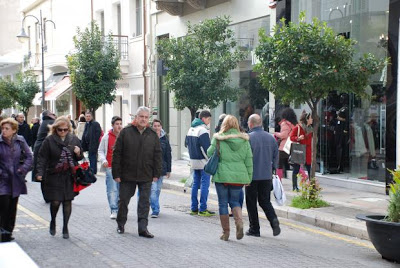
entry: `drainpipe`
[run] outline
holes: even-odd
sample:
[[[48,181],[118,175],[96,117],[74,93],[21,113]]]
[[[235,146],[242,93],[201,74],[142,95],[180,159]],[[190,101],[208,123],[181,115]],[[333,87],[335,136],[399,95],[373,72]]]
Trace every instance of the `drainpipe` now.
[[[146,39],[146,35],[147,31],[146,26],[146,0],[143,0],[143,12],[142,16],[143,20],[143,46],[144,52],[143,50],[144,56],[143,71],[142,76],[143,74],[144,84],[144,106],[146,106],[146,108],[148,104],[147,99],[147,82],[146,78],[147,66],[147,58]]]
[[[93,20],[93,0],[91,0],[91,23]]]

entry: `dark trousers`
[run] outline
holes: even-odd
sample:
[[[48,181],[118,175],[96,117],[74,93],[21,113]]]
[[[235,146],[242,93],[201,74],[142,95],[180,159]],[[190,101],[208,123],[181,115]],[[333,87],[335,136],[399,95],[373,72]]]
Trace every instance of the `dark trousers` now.
[[[14,198],[10,195],[0,195],[0,228],[2,228],[12,233],[15,226],[17,211],[17,206],[19,197]]]
[[[274,219],[277,218],[273,207],[270,201],[270,196],[272,189],[272,180],[253,180],[250,185],[245,187],[246,195],[246,204],[249,218],[250,226],[250,231],[257,233],[261,232],[260,231],[259,219],[258,216],[257,201],[258,199],[258,203],[263,210],[267,218],[271,224]]]
[[[93,173],[96,174],[97,174],[97,151],[95,152],[88,152],[88,156],[90,164],[90,168],[91,168]]]
[[[128,207],[130,200],[134,195],[137,187],[138,187],[140,193],[138,203],[137,209],[138,223],[138,231],[139,233],[147,230],[149,210],[150,208],[150,198],[152,181],[149,182],[121,182],[120,187],[118,207],[118,212],[116,221],[119,226],[123,226],[126,224],[128,211]]]
[[[279,162],[278,167],[279,169],[283,169],[283,175],[286,179],[287,177],[287,170],[291,169],[290,168],[290,166],[288,162],[289,156],[286,152],[282,151],[279,151]]]

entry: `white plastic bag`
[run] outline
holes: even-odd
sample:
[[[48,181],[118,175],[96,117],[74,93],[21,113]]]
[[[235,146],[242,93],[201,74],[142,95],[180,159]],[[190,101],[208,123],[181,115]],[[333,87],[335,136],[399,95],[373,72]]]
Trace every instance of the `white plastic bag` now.
[[[273,177],[272,181],[273,185],[273,191],[275,198],[276,203],[280,206],[283,206],[286,201],[286,196],[281,182],[278,176],[274,174]]]

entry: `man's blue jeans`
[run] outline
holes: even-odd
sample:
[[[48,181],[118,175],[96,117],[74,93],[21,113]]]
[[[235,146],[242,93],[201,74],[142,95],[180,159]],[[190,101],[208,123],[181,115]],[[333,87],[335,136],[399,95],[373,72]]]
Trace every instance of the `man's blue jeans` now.
[[[119,183],[114,180],[112,174],[112,169],[110,168],[106,168],[106,186],[108,202],[110,207],[111,213],[116,212],[117,214],[118,210],[119,190]]]
[[[232,209],[236,207],[241,207],[240,201],[240,197],[242,190],[243,186],[224,185],[223,183],[215,183],[216,191],[218,196],[219,212],[220,215],[228,215],[229,213],[228,208],[228,204]]]
[[[161,190],[163,183],[164,176],[161,176],[155,183],[153,180],[151,187],[150,201],[150,205],[152,210],[152,214],[154,215],[158,215],[160,211],[159,198]]]
[[[97,151],[95,152],[88,152],[88,156],[91,170],[92,170],[93,174],[97,174]]]
[[[191,196],[191,210],[194,211],[198,211],[202,212],[207,210],[207,201],[209,192],[210,180],[210,175],[209,175],[202,170],[194,170],[193,175],[193,182]],[[200,207],[199,209],[198,195],[198,191],[200,188]]]

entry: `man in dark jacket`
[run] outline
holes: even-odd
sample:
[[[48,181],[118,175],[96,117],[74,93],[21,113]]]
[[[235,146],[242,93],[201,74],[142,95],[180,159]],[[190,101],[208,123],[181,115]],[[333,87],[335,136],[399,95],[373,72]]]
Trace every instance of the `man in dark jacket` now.
[[[85,115],[86,121],[86,123],[84,131],[82,137],[82,142],[81,140],[83,150],[88,152],[90,167],[95,175],[97,172],[97,154],[100,141],[101,132],[102,132],[101,128],[99,123],[93,119],[93,115],[92,112],[87,111]]]
[[[30,126],[26,123],[24,114],[23,113],[19,113],[16,117],[16,121],[17,120],[19,124],[18,131],[18,135],[20,135],[24,137],[26,141],[29,146],[32,146],[32,135],[31,131]]]
[[[124,128],[120,133],[116,141],[112,161],[112,174],[115,181],[120,182],[120,188],[117,221],[118,228],[117,231],[120,235],[124,233],[124,227],[127,220],[128,205],[132,196],[134,196],[137,186],[140,193],[137,209],[138,219],[138,228],[139,236],[150,238],[154,237],[147,229],[150,204],[149,200],[150,196],[152,182],[156,180],[161,176],[162,162],[162,156],[159,138],[157,134],[148,126],[149,122],[150,110],[143,106],[138,108],[134,123]]]
[[[53,124],[56,117],[51,111],[47,110],[46,110],[42,112],[42,122],[37,133],[37,138],[33,147],[34,159],[34,164],[32,172],[32,181],[37,181],[36,178],[36,173],[37,159],[39,152],[39,151],[44,140],[47,136],[49,132],[49,125]]]
[[[257,114],[254,114],[249,117],[248,124],[251,131],[250,136],[250,143],[253,154],[253,176],[251,184],[246,187],[246,203],[250,225],[249,229],[245,235],[259,237],[260,235],[260,229],[257,206],[257,200],[264,212],[273,230],[273,235],[276,236],[280,234],[280,230],[278,218],[270,201],[270,195],[272,188],[272,172],[277,168],[278,162],[278,146],[274,136],[263,130],[261,117]]]
[[[40,126],[40,122],[39,118],[36,117],[32,119],[32,123],[33,123],[31,130],[32,136],[32,142],[31,147],[32,145],[32,151],[34,148],[34,146],[37,139],[38,131]]]

